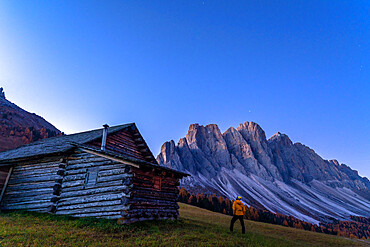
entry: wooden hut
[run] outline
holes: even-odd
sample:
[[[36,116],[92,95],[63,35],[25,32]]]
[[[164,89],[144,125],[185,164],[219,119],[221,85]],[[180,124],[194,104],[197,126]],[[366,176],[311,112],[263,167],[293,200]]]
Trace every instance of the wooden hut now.
[[[179,180],[188,174],[164,167],[159,166],[138,130],[133,123],[84,132],[45,139],[11,150],[0,153],[0,210],[15,210],[20,209],[41,212],[47,212],[60,215],[71,215],[77,217],[93,217],[116,218],[122,223],[129,223],[137,221],[157,219],[176,219],[179,213],[177,204]]]

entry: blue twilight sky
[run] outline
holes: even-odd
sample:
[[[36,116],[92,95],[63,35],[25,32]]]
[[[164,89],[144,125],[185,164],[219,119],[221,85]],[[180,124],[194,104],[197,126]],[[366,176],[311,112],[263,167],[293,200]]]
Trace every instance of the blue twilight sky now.
[[[222,131],[245,121],[254,121],[261,125],[268,138],[278,131],[288,134],[293,141],[306,144],[326,159],[336,159],[358,170],[361,175],[370,177],[370,1],[217,1],[213,0],[173,1],[4,1],[0,2],[0,86],[4,87],[7,98],[27,110],[39,114],[66,133],[71,133],[99,127],[105,123],[113,125],[135,121],[156,156],[162,143],[171,139],[177,141],[186,134],[189,124],[194,123],[204,124],[217,123]]]

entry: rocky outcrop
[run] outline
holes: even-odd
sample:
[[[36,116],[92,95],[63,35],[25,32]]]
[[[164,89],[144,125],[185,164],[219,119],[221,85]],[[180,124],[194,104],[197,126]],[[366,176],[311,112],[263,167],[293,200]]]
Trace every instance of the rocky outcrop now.
[[[16,105],[12,103],[5,98],[5,94],[2,88],[0,88],[0,152],[3,151],[15,148],[22,145],[41,139],[58,135],[62,134],[58,129],[41,117],[33,113],[29,113]]]
[[[5,99],[5,91],[4,93],[2,86],[0,89],[0,98]]]
[[[219,129],[215,124],[204,126],[197,124],[190,125],[187,135],[179,141],[177,145],[172,141],[164,143],[157,158],[159,164],[189,173],[193,176],[183,181],[182,186],[194,191],[207,193],[211,191],[232,198],[240,193],[248,204],[265,209],[294,216],[311,222],[324,221],[330,217],[341,219],[348,219],[350,214],[370,217],[370,184],[368,179],[360,177],[357,172],[335,160],[324,160],[313,150],[300,143],[293,143],[287,135],[278,132],[267,141],[264,130],[257,124],[250,121],[239,125],[236,129],[232,127],[223,133]]]

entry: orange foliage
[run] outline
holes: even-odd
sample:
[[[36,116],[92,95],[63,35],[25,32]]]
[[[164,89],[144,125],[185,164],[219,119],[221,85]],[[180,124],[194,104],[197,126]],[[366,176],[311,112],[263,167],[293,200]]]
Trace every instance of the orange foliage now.
[[[283,215],[278,213],[276,214],[266,210],[257,209],[251,206],[250,207],[246,206],[246,211],[245,218],[250,220],[292,227],[299,229],[323,233],[347,237],[367,239],[370,235],[370,218],[355,216],[351,216],[352,221],[336,221],[332,223],[318,225],[300,220],[291,216]],[[232,203],[229,199],[214,195],[196,194],[191,194],[184,188],[179,188],[179,201],[220,213],[232,215]]]

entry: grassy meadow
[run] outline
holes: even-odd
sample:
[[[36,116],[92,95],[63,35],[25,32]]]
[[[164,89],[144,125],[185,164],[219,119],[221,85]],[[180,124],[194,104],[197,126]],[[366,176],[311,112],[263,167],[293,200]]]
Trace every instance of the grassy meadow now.
[[[233,234],[228,231],[230,216],[217,213],[180,203],[180,219],[176,221],[164,221],[144,222],[127,225],[117,225],[116,221],[90,218],[79,219],[68,217],[25,212],[16,212],[0,213],[0,246],[111,246],[228,246],[370,246],[370,242],[339,237],[268,224],[250,221],[246,221],[246,234],[242,235],[240,223],[236,222]]]

